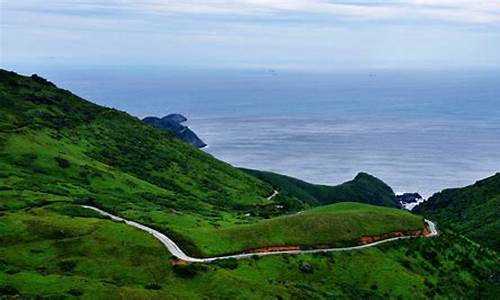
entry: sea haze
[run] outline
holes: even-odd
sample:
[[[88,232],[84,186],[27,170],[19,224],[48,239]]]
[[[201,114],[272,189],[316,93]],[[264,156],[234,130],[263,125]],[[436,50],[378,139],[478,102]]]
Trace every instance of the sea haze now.
[[[379,71],[307,72],[271,70],[180,70],[154,68],[78,69],[45,69],[37,71],[63,87],[99,104],[114,107],[140,117],[151,115],[159,116],[174,112],[184,114],[190,119],[188,124],[209,146],[205,151],[233,165],[273,171],[297,177],[314,183],[335,184],[351,179],[361,170],[382,178],[398,192],[419,192],[427,196],[444,188],[462,186],[500,171],[500,72],[480,70],[456,71]]]

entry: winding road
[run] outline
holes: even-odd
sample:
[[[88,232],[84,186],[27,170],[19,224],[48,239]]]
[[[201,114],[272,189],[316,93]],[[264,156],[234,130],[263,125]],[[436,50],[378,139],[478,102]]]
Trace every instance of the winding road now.
[[[403,239],[413,238],[414,236],[395,237],[386,239],[363,245],[349,247],[316,249],[304,250],[295,250],[275,251],[267,252],[249,253],[203,258],[197,258],[189,256],[183,252],[175,242],[165,235],[158,231],[136,222],[127,220],[111,214],[92,206],[82,205],[82,207],[93,210],[116,221],[124,222],[129,225],[147,232],[154,236],[157,239],[165,246],[172,255],[181,260],[194,263],[195,262],[204,263],[222,259],[228,259],[233,258],[238,259],[249,258],[255,256],[262,256],[282,254],[302,254],[311,253],[332,252],[357,250],[371,247],[392,241]],[[425,237],[437,236],[438,232],[434,223],[428,220],[424,220],[428,225],[431,233]]]

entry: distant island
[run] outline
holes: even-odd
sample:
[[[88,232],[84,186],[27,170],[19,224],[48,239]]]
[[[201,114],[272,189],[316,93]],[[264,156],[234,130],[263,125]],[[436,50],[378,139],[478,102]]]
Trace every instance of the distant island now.
[[[189,144],[195,147],[199,148],[203,148],[208,145],[204,142],[188,127],[182,124],[187,121],[186,117],[180,114],[170,114],[161,118],[155,117],[145,117],[142,121],[151,125],[158,128],[168,130],[172,132],[179,138]]]

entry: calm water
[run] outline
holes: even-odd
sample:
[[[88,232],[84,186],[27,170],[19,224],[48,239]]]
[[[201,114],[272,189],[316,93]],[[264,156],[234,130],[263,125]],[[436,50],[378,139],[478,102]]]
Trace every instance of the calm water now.
[[[398,192],[419,192],[427,196],[444,188],[466,185],[500,170],[500,72],[490,71],[368,71],[320,73],[271,71],[124,69],[110,70],[36,70],[61,86],[98,103],[124,110],[139,117],[177,112],[185,114],[190,120],[189,124],[209,146],[206,151],[221,159],[236,165],[279,172],[317,183],[334,184],[351,179],[360,171],[369,172],[384,180]]]

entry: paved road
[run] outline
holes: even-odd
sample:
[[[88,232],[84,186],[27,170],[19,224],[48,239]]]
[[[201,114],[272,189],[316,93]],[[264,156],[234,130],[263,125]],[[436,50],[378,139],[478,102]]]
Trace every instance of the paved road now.
[[[153,229],[133,221],[126,220],[117,216],[113,215],[95,207],[85,205],[81,205],[85,208],[93,210],[116,221],[122,221],[129,225],[150,233],[161,242],[162,242],[171,254],[179,259],[189,262],[210,262],[221,259],[227,259],[234,258],[236,259],[249,258],[253,256],[262,256],[282,254],[300,254],[311,253],[332,252],[357,250],[372,247],[383,243],[403,239],[413,238],[413,236],[397,237],[387,239],[378,241],[368,244],[350,247],[336,248],[301,250],[274,251],[270,252],[249,253],[205,258],[199,258],[191,257],[184,253],[176,243],[163,234]],[[431,232],[427,237],[436,236],[438,232],[434,223],[428,220],[424,220],[428,225]]]
[[[271,194],[268,198],[267,196],[267,200],[271,200],[277,195],[278,195],[279,192],[275,190],[274,189],[272,196]]]

